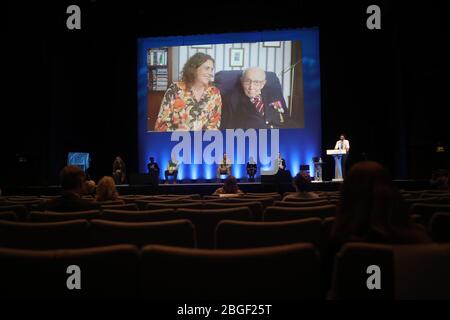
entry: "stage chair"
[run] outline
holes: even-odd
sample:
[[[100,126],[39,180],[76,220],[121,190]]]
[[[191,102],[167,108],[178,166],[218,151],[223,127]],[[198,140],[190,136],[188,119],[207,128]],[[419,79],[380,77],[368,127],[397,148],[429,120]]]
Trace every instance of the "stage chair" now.
[[[313,217],[322,218],[331,217],[336,215],[336,205],[324,205],[326,206],[304,207],[297,208],[291,207],[278,207],[272,206],[266,208],[263,217],[264,221],[276,221],[293,220]]]
[[[36,223],[0,221],[0,246],[3,247],[27,249],[62,249],[87,247],[91,245],[90,236],[88,229],[88,224],[86,220],[72,220],[74,221],[58,222]]]
[[[253,217],[249,208],[245,207],[234,207],[236,208],[222,209],[209,209],[205,210],[195,209],[187,209],[181,208],[177,210],[176,214],[179,214],[181,218],[190,220],[195,226],[197,238],[197,244],[199,248],[214,248],[214,235],[217,224],[222,220],[231,219],[231,220],[252,221]]]
[[[132,298],[137,298],[137,269],[139,254],[138,250],[135,246],[127,245],[118,245],[107,247],[59,250],[31,250],[0,248],[0,297],[8,299],[68,299],[72,300],[81,299]],[[67,267],[75,264],[81,268],[81,290],[67,290],[66,283],[68,278]]]
[[[303,242],[311,243],[318,247],[320,241],[322,220],[318,218],[309,218],[305,219],[277,222],[253,222],[226,220],[222,220],[216,227],[215,240],[215,248],[222,249],[251,248],[288,244]]]
[[[144,247],[142,251],[142,260],[139,284],[142,297],[153,299],[216,299],[220,300],[229,299],[283,299],[316,299],[320,298],[319,256],[312,244],[303,243],[278,246],[247,249],[214,250],[202,249],[192,249],[153,245]]]
[[[335,266],[333,278],[333,286],[330,297],[336,299],[398,299],[402,300],[421,299],[450,299],[450,276],[448,272],[450,268],[450,244],[393,245],[388,245],[361,243],[349,243],[344,246],[336,256]],[[366,283],[368,278],[367,267],[375,264],[381,271],[381,290],[368,290]]]
[[[194,226],[189,220],[181,219],[169,221],[151,222],[123,222],[100,220],[95,219],[91,221],[91,229],[93,240],[96,246],[119,244],[133,244],[139,247],[150,244],[157,244],[196,248],[196,239]]]
[[[88,211],[66,212],[56,212],[46,211],[40,212],[36,211],[32,211],[29,216],[29,221],[34,222],[50,222],[65,221],[82,219],[86,219],[88,220],[98,218],[100,214],[100,210],[86,210]]]
[[[106,209],[100,214],[99,219],[111,221],[126,222],[144,222],[167,221],[172,220],[179,219],[179,216],[175,214],[175,209],[146,210],[142,210],[138,211],[132,210],[130,211],[124,210]]]
[[[429,228],[430,233],[432,236],[433,241],[438,242],[450,242],[450,212],[438,212],[433,215],[430,221]]]

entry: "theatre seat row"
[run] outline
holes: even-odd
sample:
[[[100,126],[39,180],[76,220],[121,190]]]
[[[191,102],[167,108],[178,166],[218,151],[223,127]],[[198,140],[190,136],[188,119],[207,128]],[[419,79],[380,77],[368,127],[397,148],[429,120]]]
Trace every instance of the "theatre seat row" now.
[[[130,245],[121,245],[80,249],[40,251],[0,248],[0,298],[5,299],[43,299],[47,298],[68,299],[125,298],[173,299],[216,299],[220,301],[228,299],[322,299],[326,296],[321,290],[321,260],[313,244],[299,243],[287,245],[249,249],[213,250],[151,245],[140,248]],[[450,245],[380,245],[361,243],[352,243],[345,245],[336,258],[332,289],[327,297],[333,299],[450,299],[450,274]],[[378,279],[368,281],[368,277],[378,271]],[[80,284],[80,289],[68,289],[67,284],[74,286]],[[377,266],[376,271],[367,272],[369,266]],[[368,288],[369,282],[376,287]]]
[[[127,243],[142,246],[148,244],[161,244],[188,247],[196,247],[198,242],[198,247],[221,248],[239,248],[258,247],[299,242],[308,242],[318,246],[326,242],[335,218],[322,220],[318,218],[278,222],[257,222],[230,220],[222,220],[214,225],[194,224],[188,219],[178,219],[169,221],[149,222],[117,222],[93,219],[89,221],[85,220],[76,220],[61,222],[37,223],[31,223],[0,221],[0,247],[35,249],[62,249]]]

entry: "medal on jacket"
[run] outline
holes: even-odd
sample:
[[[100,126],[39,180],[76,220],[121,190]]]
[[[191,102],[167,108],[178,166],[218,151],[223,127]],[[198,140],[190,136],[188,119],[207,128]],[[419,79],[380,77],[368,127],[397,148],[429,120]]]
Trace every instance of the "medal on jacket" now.
[[[284,123],[284,119],[283,115],[284,111],[283,106],[281,101],[276,101],[270,104],[277,112],[278,110],[279,115],[280,123]]]

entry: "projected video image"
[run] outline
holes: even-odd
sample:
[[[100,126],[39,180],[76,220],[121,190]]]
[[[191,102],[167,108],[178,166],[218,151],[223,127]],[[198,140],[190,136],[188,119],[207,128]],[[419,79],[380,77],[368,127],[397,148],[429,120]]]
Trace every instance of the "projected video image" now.
[[[190,45],[147,48],[147,131],[161,132],[238,129],[304,128],[304,111],[302,49],[301,41],[284,41],[229,43]]]

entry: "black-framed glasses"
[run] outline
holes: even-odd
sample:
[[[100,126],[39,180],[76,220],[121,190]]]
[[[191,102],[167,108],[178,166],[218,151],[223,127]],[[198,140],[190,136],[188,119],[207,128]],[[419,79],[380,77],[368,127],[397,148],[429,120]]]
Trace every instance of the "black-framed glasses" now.
[[[244,80],[243,82],[246,86],[250,86],[252,84],[258,86],[262,86],[265,82],[265,80],[252,80],[246,79],[248,80]]]

